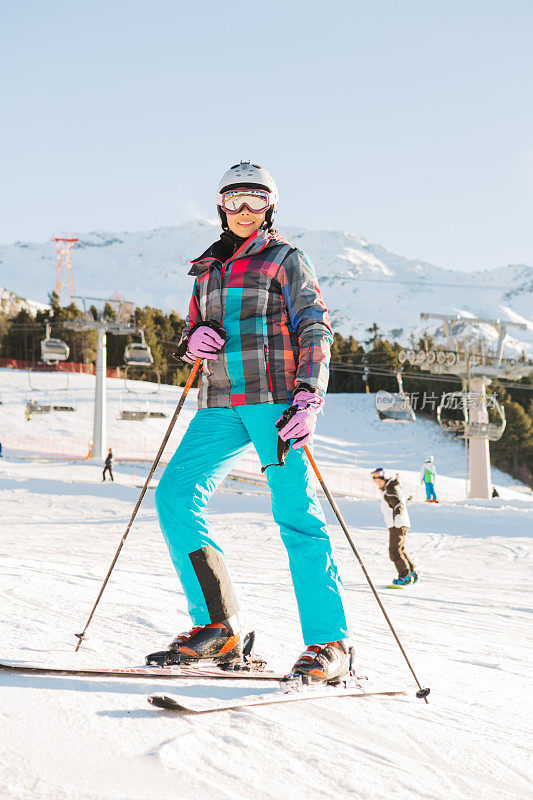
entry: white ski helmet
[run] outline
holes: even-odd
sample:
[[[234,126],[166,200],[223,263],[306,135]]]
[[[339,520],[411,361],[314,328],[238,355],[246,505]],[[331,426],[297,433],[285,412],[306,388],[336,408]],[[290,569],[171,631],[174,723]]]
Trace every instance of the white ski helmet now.
[[[425,462],[426,463],[432,463],[434,459],[433,455],[426,457]]]
[[[269,230],[272,226],[273,217],[276,211],[279,200],[279,195],[276,183],[268,171],[259,165],[253,164],[249,161],[242,161],[238,164],[234,165],[224,173],[219,183],[217,195],[232,188],[241,187],[264,189],[274,195],[274,200],[272,204],[268,209],[265,216],[265,221]],[[221,206],[217,205],[218,213],[224,230],[228,230],[227,217]]]

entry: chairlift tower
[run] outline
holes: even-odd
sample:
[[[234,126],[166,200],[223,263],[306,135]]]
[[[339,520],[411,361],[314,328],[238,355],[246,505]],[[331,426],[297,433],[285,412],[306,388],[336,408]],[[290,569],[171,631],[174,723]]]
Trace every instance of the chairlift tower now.
[[[477,397],[478,401],[469,410],[469,425],[465,432],[465,441],[470,450],[470,461],[469,470],[470,486],[469,497],[488,499],[492,496],[492,488],[489,443],[487,432],[488,414],[486,399],[486,388],[493,378],[518,379],[533,372],[533,365],[525,360],[507,359],[503,357],[503,347],[508,328],[512,326],[527,331],[526,324],[496,319],[472,318],[455,315],[421,313],[421,319],[436,319],[442,321],[447,351],[435,350],[412,352],[404,353],[403,361],[413,361],[422,369],[434,374],[459,375],[462,379],[464,392]],[[456,325],[490,325],[498,334],[498,342],[495,352],[491,353],[482,348],[480,353],[472,352],[466,341],[462,340],[453,332]]]
[[[74,246],[80,239],[74,234],[53,234],[50,240],[55,241],[57,257],[56,279],[55,292],[59,300],[64,286],[68,291],[70,303],[76,294],[73,274],[72,255],[72,250]]]
[[[116,321],[101,319],[95,320],[91,314],[86,312],[83,319],[72,320],[64,323],[64,327],[79,331],[97,330],[97,345],[95,375],[95,396],[93,422],[93,434],[92,457],[99,460],[105,458],[107,451],[107,412],[106,389],[107,353],[107,333],[118,335],[128,335],[138,333],[139,329],[121,314],[119,309]],[[89,300],[96,298],[80,298]]]

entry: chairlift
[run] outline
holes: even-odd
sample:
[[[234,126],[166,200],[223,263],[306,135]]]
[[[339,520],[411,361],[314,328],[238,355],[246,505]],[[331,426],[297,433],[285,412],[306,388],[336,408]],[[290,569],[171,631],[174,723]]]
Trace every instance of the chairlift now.
[[[37,414],[49,414],[52,410],[52,406],[48,398],[42,398],[42,400],[37,400],[29,397],[26,401],[26,415]]]
[[[46,364],[54,364],[68,359],[70,352],[68,345],[63,340],[54,338],[45,338],[41,343],[41,360]]]
[[[138,366],[145,367],[153,365],[154,361],[150,347],[145,343],[144,332],[141,328],[140,332],[141,338],[141,342],[134,342],[127,345],[124,352],[124,362],[126,367],[131,366]]]
[[[69,373],[65,371],[57,371],[52,368],[48,369],[42,369],[38,367],[36,368],[29,368],[27,372],[29,387],[32,392],[64,392],[69,390]],[[37,375],[55,376],[47,380],[36,382],[35,377]]]
[[[162,403],[163,407],[157,410],[153,410],[153,406],[151,404],[149,418],[168,418],[168,413],[166,405],[166,401],[164,397],[159,400],[154,400],[153,402],[159,405]]]
[[[52,398],[52,405],[53,411],[58,412],[75,412],[77,408],[74,396],[73,394],[66,394],[62,394]]]
[[[121,420],[142,421],[150,418],[150,409],[148,400],[141,401],[137,399],[133,399],[129,397],[123,398],[121,396],[120,401],[119,412],[116,419]]]
[[[46,364],[54,364],[68,359],[70,352],[68,345],[63,340],[56,338],[52,338],[50,335],[51,328],[50,323],[46,323],[46,328],[45,339],[41,341],[41,360]]]
[[[156,388],[151,390],[143,388],[139,390],[134,388],[132,384],[131,367],[125,365],[124,372],[124,389],[129,393],[135,395],[149,395],[158,394],[161,389],[161,381],[160,370],[153,368],[149,370],[149,374],[153,374],[156,380]],[[154,383],[154,380],[148,381],[141,381],[145,383],[149,382]]]
[[[153,363],[153,357],[150,349],[148,345],[141,343],[131,343],[126,346],[124,354],[124,361],[126,366],[151,366]]]
[[[468,415],[466,407],[466,392],[452,392],[443,394],[437,410],[437,421],[442,429],[458,436],[464,436]]]
[[[470,406],[476,402],[481,404],[486,402],[486,395],[473,392],[452,392],[443,394],[437,410],[437,420],[442,429],[460,438],[470,439],[479,438],[497,442],[502,436],[506,427],[505,410],[493,396],[491,400],[491,406],[499,417],[499,421],[493,422],[489,421],[487,412],[485,411],[486,420],[470,420]]]
[[[382,390],[378,391],[376,397],[376,406],[379,418],[383,421],[390,421],[394,422],[407,423],[415,421],[416,417],[411,405],[408,395],[403,390],[403,386],[401,373],[399,371],[396,375],[398,383],[399,393],[392,393]]]

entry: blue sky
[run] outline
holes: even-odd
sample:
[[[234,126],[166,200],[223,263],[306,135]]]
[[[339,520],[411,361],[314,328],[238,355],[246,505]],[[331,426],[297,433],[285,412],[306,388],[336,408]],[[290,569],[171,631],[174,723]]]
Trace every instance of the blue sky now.
[[[319,229],[349,230],[407,256],[458,269],[488,268],[515,262],[533,263],[532,187],[533,181],[533,4],[527,0],[327,0],[253,2],[94,0],[90,3],[28,0],[3,4],[0,13],[0,148],[0,242],[46,239],[53,230],[142,230],[178,223],[199,216],[214,216],[214,191],[224,169],[244,157],[265,165],[277,179],[281,197],[277,223]]]

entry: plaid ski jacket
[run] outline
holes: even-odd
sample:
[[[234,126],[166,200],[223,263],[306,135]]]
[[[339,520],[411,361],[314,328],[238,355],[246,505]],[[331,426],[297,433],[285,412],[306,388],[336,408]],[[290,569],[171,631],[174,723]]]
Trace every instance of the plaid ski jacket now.
[[[202,321],[215,321],[221,324],[227,333],[227,339],[216,360],[204,360],[198,402],[198,408],[223,407],[263,403],[291,403],[295,386],[304,382],[324,396],[328,385],[330,348],[332,334],[328,314],[321,295],[314,268],[304,253],[291,245],[277,233],[260,230],[251,235],[228,261],[223,262],[215,256],[217,250],[215,242],[199,259],[193,261],[189,274],[196,277],[185,328],[180,341],[180,346],[186,341],[193,326]]]

